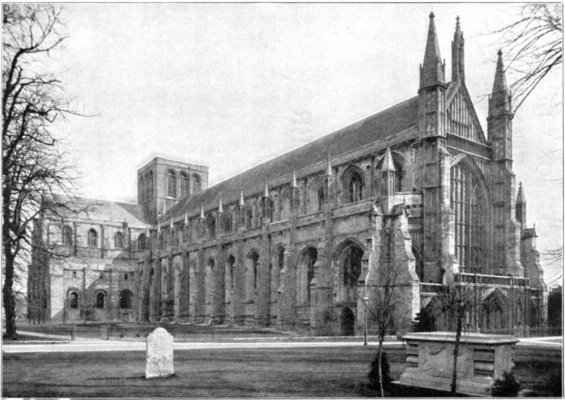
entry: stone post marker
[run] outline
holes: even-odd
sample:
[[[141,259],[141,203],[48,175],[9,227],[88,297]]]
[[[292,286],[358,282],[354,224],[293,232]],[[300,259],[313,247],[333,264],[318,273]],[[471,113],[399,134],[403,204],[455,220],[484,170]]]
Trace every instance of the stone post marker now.
[[[153,378],[167,377],[174,374],[173,349],[174,340],[172,335],[168,333],[166,329],[159,327],[147,336],[146,347],[146,371],[145,375],[146,379]]]

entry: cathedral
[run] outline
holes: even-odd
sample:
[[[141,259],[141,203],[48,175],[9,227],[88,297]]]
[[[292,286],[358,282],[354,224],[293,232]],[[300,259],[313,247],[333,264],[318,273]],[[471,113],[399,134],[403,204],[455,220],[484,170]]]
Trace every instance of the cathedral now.
[[[45,211],[35,224],[33,239],[36,245],[28,271],[28,317],[32,322],[76,323],[94,321],[129,322],[167,322],[264,326],[319,335],[351,335],[367,330],[374,333],[383,288],[393,291],[391,332],[407,332],[417,314],[425,308],[440,323],[444,311],[437,297],[450,284],[468,288],[477,304],[466,320],[467,326],[482,332],[500,332],[545,325],[547,292],[535,242],[537,232],[528,226],[524,189],[515,182],[512,153],[512,97],[507,87],[502,51],[494,68],[485,132],[481,125],[465,83],[464,37],[457,19],[451,50],[451,80],[442,61],[432,12],[418,82],[413,82],[416,96],[208,188],[208,167],[156,157],[137,171],[137,204],[78,199],[74,201],[84,206],[80,213]]]

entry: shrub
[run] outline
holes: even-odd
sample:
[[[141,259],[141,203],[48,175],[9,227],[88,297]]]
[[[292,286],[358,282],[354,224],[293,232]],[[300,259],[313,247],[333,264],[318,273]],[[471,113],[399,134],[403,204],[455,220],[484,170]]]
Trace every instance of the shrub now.
[[[422,308],[416,316],[415,320],[413,321],[412,328],[414,332],[426,332],[435,331],[436,329],[435,323],[435,319],[429,308]]]
[[[561,397],[562,397],[562,373],[560,372],[553,372],[549,377],[547,381],[547,387],[550,396]]]
[[[380,390],[379,377],[378,358],[378,354],[377,354],[371,364],[370,370],[368,375],[369,383],[370,388],[374,390]],[[381,365],[383,380],[383,389],[386,390],[389,388],[392,381],[390,374],[390,365],[387,356],[387,354],[383,352],[382,355],[382,367]]]
[[[515,377],[513,371],[504,371],[502,377],[498,379],[496,379],[492,388],[492,395],[502,397],[516,397],[520,389],[520,383]]]

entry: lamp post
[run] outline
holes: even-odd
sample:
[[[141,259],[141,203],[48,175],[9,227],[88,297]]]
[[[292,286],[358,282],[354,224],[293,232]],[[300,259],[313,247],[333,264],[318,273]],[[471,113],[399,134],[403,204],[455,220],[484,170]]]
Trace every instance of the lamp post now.
[[[368,296],[364,296],[363,298],[364,302],[364,325],[364,345],[367,346],[367,329],[368,331],[367,324],[367,306]]]

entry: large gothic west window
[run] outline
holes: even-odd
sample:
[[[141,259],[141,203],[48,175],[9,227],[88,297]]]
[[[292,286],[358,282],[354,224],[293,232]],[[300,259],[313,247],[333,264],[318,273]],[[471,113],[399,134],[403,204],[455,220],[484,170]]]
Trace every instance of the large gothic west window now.
[[[455,215],[455,251],[460,263],[462,272],[479,273],[486,270],[485,260],[486,242],[486,201],[485,194],[475,174],[460,162],[451,168],[451,205]]]

